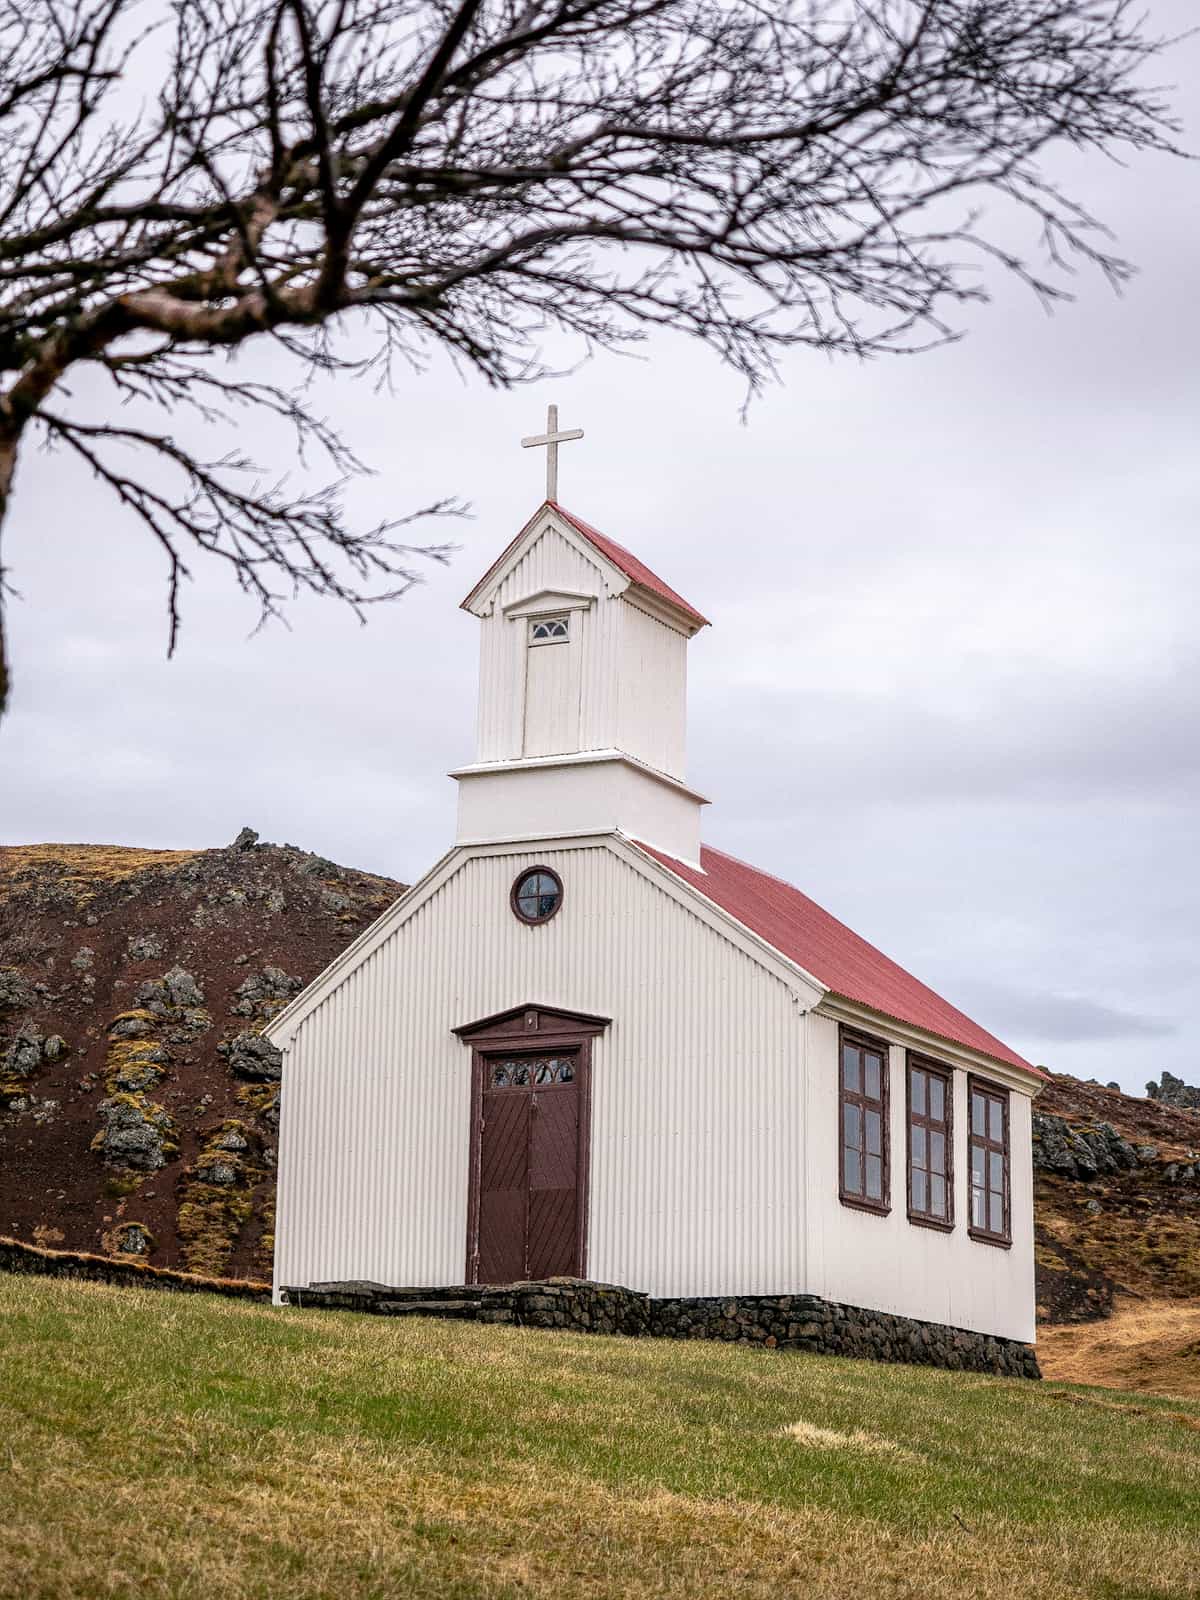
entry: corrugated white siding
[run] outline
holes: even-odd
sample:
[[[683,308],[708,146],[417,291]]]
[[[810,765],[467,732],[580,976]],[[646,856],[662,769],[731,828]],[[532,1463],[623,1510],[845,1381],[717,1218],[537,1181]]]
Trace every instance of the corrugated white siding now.
[[[790,988],[613,849],[595,845],[473,855],[300,1025],[285,1064],[276,1263],[279,1284],[357,1277],[410,1285],[462,1282],[465,1270],[470,1058],[450,1029],[527,1001],[610,1016],[613,1024],[594,1046],[588,1274],[660,1294],[763,1293],[799,1288],[804,1283],[803,1024]],[[525,928],[511,915],[507,895],[516,872],[539,859],[559,870],[566,890],[561,913],[541,928]]]
[[[526,695],[523,746],[525,756],[539,756],[579,751],[581,641],[569,637],[565,642],[526,647]]]
[[[687,641],[683,636],[629,602],[621,605],[623,669],[620,677],[619,726],[615,744],[654,767],[680,779],[684,778],[686,733],[686,677]]]
[[[830,1299],[1028,1341],[1035,1337],[1035,1314],[1031,1130],[1031,1099],[1015,1090],[1010,1095],[1012,1248],[1007,1250],[971,1239],[967,1227],[967,1072],[954,1068],[954,1148],[955,1228],[949,1233],[914,1225],[907,1218],[906,1052],[894,1043],[889,1051],[891,1168],[891,1212],[886,1218],[842,1205],[838,1198],[838,1025],[833,1019],[814,1012],[808,1019],[808,1112],[804,1163],[807,1179],[809,1289]],[[871,1030],[886,1038],[885,1024]]]

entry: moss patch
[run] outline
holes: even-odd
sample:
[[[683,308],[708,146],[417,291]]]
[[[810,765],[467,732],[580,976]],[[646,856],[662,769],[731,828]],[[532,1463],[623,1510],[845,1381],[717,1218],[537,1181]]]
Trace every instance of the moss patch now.
[[[181,1187],[176,1226],[187,1270],[215,1277],[223,1273],[255,1208],[254,1191],[266,1176],[257,1135],[245,1122],[228,1118],[207,1133],[203,1146]]]

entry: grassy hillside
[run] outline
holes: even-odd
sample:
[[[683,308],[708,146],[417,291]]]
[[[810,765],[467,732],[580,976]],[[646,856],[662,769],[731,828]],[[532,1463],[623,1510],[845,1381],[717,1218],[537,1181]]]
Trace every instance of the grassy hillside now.
[[[1200,1531],[1200,1405],[829,1359],[789,1357],[722,1345],[616,1340],[425,1322],[396,1322],[27,1278],[0,1278],[0,1569],[3,1592],[25,1596],[316,1596],[563,1597],[856,1597],[1154,1600],[1196,1595]]]
[[[1193,1301],[1120,1298],[1110,1319],[1039,1329],[1038,1354],[1045,1376],[1063,1380],[1200,1400],[1200,1303]]]

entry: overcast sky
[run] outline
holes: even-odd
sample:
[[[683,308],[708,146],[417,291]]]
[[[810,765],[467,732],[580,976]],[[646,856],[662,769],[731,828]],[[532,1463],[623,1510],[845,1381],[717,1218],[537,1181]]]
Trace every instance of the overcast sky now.
[[[223,573],[197,565],[176,660],[167,662],[159,554],[81,470],[61,457],[24,460],[4,555],[22,599],[9,607],[16,707],[0,731],[0,842],[89,841],[168,847],[224,845],[243,824],[356,866],[415,880],[452,842],[456,793],[445,772],[473,755],[477,625],[457,603],[541,500],[543,460],[517,442],[542,426],[548,400],[587,437],[561,451],[560,499],[646,560],[714,622],[690,646],[690,777],[711,799],[707,840],[789,879],[1035,1061],[1137,1090],[1163,1067],[1200,1082],[1200,831],[1198,378],[1200,371],[1200,168],[1155,158],[1125,168],[1092,159],[1073,180],[1142,271],[1120,300],[1097,277],[1080,278],[1077,303],[1048,317],[1028,293],[990,272],[993,304],[966,310],[962,343],[919,357],[860,365],[798,351],[742,426],[740,385],[700,348],[663,337],[634,358],[604,357],[553,383],[502,396],[438,363],[389,396],[356,381],[327,385],[323,406],[377,474],[353,492],[363,519],[406,510],[451,492],[472,503],[474,518],[446,531],[461,544],[451,566],[362,628],[332,602],[296,605],[290,622],[248,639],[255,615]],[[1168,64],[1184,111],[1200,106],[1200,40],[1189,41]],[[1163,27],[1187,25],[1191,8],[1181,0],[1153,8]]]

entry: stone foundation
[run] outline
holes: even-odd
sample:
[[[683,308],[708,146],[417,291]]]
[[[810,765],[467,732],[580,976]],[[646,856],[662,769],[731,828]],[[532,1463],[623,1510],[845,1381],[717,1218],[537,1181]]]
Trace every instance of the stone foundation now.
[[[714,1340],[745,1345],[934,1366],[946,1369],[1035,1379],[1041,1376],[1033,1347],[1016,1341],[833,1302],[807,1295],[674,1298],[657,1299],[623,1287],[571,1278],[504,1286],[399,1290],[369,1283],[322,1284],[284,1291],[289,1303],[394,1315],[446,1316],[489,1323],[641,1337]]]
[[[1036,1379],[1041,1375],[1033,1347],[1017,1341],[834,1302],[807,1295],[789,1296],[650,1300],[649,1332],[664,1337],[720,1340],[768,1347]]]

